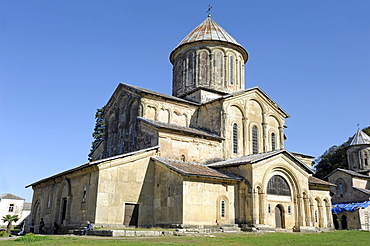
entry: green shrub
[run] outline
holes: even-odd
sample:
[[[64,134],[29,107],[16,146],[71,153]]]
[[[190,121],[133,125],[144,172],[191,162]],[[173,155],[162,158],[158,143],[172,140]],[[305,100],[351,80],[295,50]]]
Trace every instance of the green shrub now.
[[[9,234],[4,230],[5,231],[0,231],[0,237],[8,237],[11,235]]]
[[[26,234],[26,235],[16,239],[15,241],[30,242],[41,241],[46,240],[50,240],[52,239],[48,236],[39,236],[33,234],[33,233],[30,233]]]

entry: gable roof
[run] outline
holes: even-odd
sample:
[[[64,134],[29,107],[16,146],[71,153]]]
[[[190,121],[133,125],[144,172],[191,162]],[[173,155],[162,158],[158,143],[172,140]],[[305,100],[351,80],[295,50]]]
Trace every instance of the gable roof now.
[[[352,139],[348,146],[363,145],[370,145],[370,136],[365,133],[361,130],[358,130],[352,138]]]
[[[129,156],[133,156],[146,152],[158,149],[161,147],[159,146],[154,146],[148,148],[119,155],[113,156],[106,158],[97,160],[83,164],[74,168],[70,169],[67,170],[54,175],[40,180],[25,186],[25,188],[31,187],[49,180],[52,179],[63,176],[64,175],[92,166],[97,165],[104,162],[113,160],[126,157]]]
[[[8,193],[6,194],[4,194],[0,195],[0,201],[1,199],[5,199],[20,200],[26,200],[22,198],[12,194]]]
[[[331,186],[336,186],[336,185],[331,183],[315,177],[311,176],[310,176],[308,180],[309,183],[312,184],[318,185]]]
[[[136,117],[140,120],[157,128],[161,129],[165,129],[172,130],[172,131],[185,133],[199,136],[204,137],[210,138],[218,140],[222,140],[224,139],[217,135],[216,134],[210,133],[201,129],[187,127],[173,124],[166,123],[148,119],[140,118],[142,117]]]
[[[217,167],[234,166],[245,164],[253,164],[264,160],[280,154],[283,154],[294,160],[301,167],[308,172],[313,174],[314,173],[313,169],[302,162],[287,150],[285,149],[280,149],[282,150],[278,150],[262,153],[239,157],[227,160],[210,164],[207,166],[217,168]]]
[[[370,179],[370,176],[365,175],[358,173],[357,172],[345,169],[337,168],[326,176],[323,178],[325,179],[333,174],[338,171],[343,172],[352,176],[361,178]]]
[[[290,116],[287,112],[278,105],[267,93],[263,91],[260,87],[256,86],[257,87],[254,87],[246,89],[230,94],[226,95],[221,98],[225,99],[231,97],[232,97],[248,92],[255,90],[261,93],[267,100],[268,101],[272,104],[279,110],[284,114],[285,114],[286,118],[289,118]],[[218,100],[220,99],[216,99],[214,100]],[[213,99],[212,101],[214,101]]]
[[[370,196],[370,190],[357,187],[353,187],[353,189],[357,190],[365,194]]]
[[[120,83],[119,87],[120,86],[130,88],[138,92],[149,94],[160,97],[170,100],[186,103],[198,106],[201,104],[195,102],[177,97],[173,96],[147,89],[136,86],[123,83]]]
[[[230,180],[234,180],[239,181],[244,179],[235,175],[226,173],[209,167],[207,165],[195,163],[183,162],[174,160],[170,160],[159,157],[152,157],[152,159],[161,163],[172,170],[181,174],[181,175],[188,176],[205,177],[210,178]]]

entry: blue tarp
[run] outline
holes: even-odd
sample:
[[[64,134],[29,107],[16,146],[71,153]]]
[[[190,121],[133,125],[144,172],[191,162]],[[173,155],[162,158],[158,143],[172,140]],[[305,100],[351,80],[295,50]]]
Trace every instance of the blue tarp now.
[[[357,209],[363,208],[363,209],[368,207],[369,205],[370,207],[370,201],[366,201],[362,202],[358,202],[342,203],[333,204],[332,212],[336,214],[339,213],[343,212],[345,210],[351,212],[355,211]]]

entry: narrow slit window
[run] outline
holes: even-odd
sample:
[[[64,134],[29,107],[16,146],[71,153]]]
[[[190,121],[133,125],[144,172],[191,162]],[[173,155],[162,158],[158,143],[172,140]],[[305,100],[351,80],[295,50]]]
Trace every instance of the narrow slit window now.
[[[343,197],[343,187],[342,183],[339,183],[339,189],[340,197]]]
[[[119,145],[119,152],[120,154],[123,153],[123,145],[124,135],[124,131],[122,128],[120,132]]]
[[[230,69],[230,84],[234,84],[234,57],[232,56],[229,57]]]
[[[233,153],[236,154],[238,153],[238,128],[237,124],[234,123],[233,126]]]
[[[87,186],[85,183],[83,186],[82,203],[85,203],[86,202],[87,194]]]
[[[253,126],[252,129],[252,144],[253,154],[257,154],[258,152],[258,128],[255,126]]]
[[[221,218],[225,218],[225,202],[223,199],[221,202]]]
[[[275,133],[272,133],[271,136],[271,149],[273,152],[276,148],[276,140]]]

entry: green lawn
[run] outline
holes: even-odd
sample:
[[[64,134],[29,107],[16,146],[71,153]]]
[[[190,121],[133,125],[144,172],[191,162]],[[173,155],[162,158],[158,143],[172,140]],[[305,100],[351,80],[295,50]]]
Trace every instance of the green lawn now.
[[[195,245],[199,246],[210,245],[238,245],[271,246],[276,245],[280,246],[291,245],[311,245],[315,246],[326,245],[344,245],[348,246],[359,245],[370,245],[370,232],[362,231],[335,231],[337,232],[319,233],[247,233],[229,234],[225,233],[207,234],[203,234],[179,236],[145,237],[126,237],[114,238],[89,236],[85,237],[73,236],[48,236],[49,239],[35,242],[20,242],[13,239],[9,240],[0,240],[0,245],[71,245],[75,246],[84,245],[92,246],[99,245],[109,246],[122,245]]]

